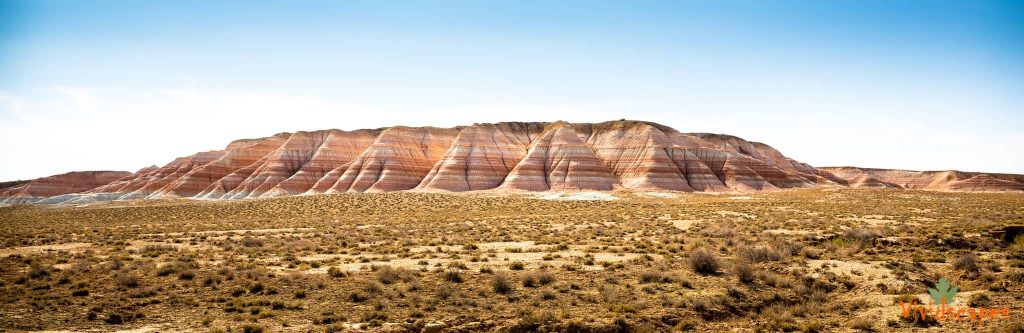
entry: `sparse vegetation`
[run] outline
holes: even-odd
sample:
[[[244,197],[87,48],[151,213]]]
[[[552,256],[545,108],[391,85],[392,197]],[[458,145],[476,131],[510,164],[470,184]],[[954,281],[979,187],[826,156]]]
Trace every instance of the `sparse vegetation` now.
[[[714,254],[704,249],[698,249],[691,252],[689,259],[690,266],[693,271],[702,274],[715,274],[719,268],[719,263]]]
[[[717,331],[886,332],[933,325],[952,331],[1012,329],[1013,322],[974,323],[895,318],[900,301],[917,305],[934,279],[946,277],[963,292],[956,306],[1009,307],[1013,314],[1024,312],[1018,301],[1024,294],[1024,240],[1002,240],[995,231],[1018,223],[1024,215],[1024,197],[998,193],[946,193],[875,190],[791,190],[751,194],[752,200],[732,200],[729,195],[678,194],[678,199],[625,194],[617,201],[547,201],[518,196],[405,193],[312,196],[221,202],[186,200],[125,201],[83,206],[0,206],[0,292],[7,304],[0,330],[19,331],[57,330],[108,331],[153,327],[158,331],[263,332],[292,331],[523,331]]]

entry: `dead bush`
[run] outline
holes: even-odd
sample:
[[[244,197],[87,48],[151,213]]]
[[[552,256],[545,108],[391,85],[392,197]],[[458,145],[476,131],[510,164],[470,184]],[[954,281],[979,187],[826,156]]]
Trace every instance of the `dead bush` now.
[[[712,253],[702,248],[693,251],[689,257],[689,264],[694,272],[702,274],[715,274],[719,268],[719,262],[716,256]]]

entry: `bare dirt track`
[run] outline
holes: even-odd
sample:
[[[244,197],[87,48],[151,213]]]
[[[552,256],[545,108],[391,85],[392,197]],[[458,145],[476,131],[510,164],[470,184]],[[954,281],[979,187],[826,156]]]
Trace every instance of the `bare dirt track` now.
[[[742,195],[615,193],[616,200],[548,200],[528,195],[399,193],[324,195],[237,201],[167,200],[113,202],[80,206],[13,206],[0,208],[0,330],[185,331],[216,332],[307,331],[467,332],[476,331],[569,331],[586,332],[695,330],[700,331],[906,331],[933,326],[952,331],[1019,331],[1024,310],[1024,239],[1007,239],[1000,231],[1024,223],[1024,195],[1008,193],[948,193],[890,190],[815,190],[752,193]],[[928,300],[926,291],[944,276],[961,290],[953,305],[1009,309],[1011,317],[983,322],[901,320],[899,301]]]

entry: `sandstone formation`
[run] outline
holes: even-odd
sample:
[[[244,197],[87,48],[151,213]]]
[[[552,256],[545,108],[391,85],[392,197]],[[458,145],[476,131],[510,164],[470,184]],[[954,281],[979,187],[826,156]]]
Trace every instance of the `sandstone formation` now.
[[[523,157],[509,173],[501,187],[511,189],[534,191],[559,190],[611,190],[615,183],[615,178],[611,171],[601,160],[587,143],[585,133],[578,133],[573,126],[563,122],[557,122],[547,126],[542,134],[530,146]]]
[[[826,172],[839,178],[841,184],[856,188],[893,188],[944,191],[1024,191],[1024,175],[953,171],[919,171],[846,167],[826,167],[818,168],[819,172]]]
[[[7,182],[0,184],[0,204],[20,204],[35,203],[50,197],[80,192],[93,189],[131,175],[131,172],[119,171],[83,171],[79,172],[73,172],[25,181]]]
[[[235,199],[348,192],[429,191],[536,191],[633,190],[717,192],[726,191],[751,191],[817,187],[891,188],[966,191],[1024,191],[1024,176],[951,171],[931,172],[853,168],[816,168],[789,158],[770,146],[728,135],[701,133],[683,133],[661,124],[621,120],[593,124],[558,122],[476,124],[451,128],[419,127],[395,127],[346,131],[333,129],[307,132],[281,133],[263,138],[236,140],[222,149],[181,157],[162,167],[152,166],[133,173],[101,172],[72,173],[24,182],[0,183],[0,203],[68,203],[147,198]]]
[[[542,123],[500,123],[498,124],[476,124],[462,129],[441,161],[434,166],[417,188],[424,189],[455,191],[466,191],[492,189],[501,185],[512,170],[523,158],[531,144],[545,130]]]

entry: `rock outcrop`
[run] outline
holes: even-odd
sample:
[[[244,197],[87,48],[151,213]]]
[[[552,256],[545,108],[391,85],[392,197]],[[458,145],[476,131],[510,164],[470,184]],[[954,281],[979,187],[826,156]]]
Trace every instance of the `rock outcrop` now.
[[[893,188],[940,191],[1024,191],[1024,175],[971,172],[965,172],[952,170],[946,171],[920,171],[864,168],[850,167],[825,167],[816,169],[821,173],[826,173],[836,176],[841,184],[855,188]]]
[[[47,198],[90,190],[98,187],[132,175],[132,173],[124,171],[82,171],[73,172],[25,181],[7,182],[0,184],[0,204],[20,204],[37,203]]]
[[[530,145],[545,130],[542,123],[499,123],[497,124],[475,124],[461,130],[439,163],[434,166],[417,188],[428,190],[465,191],[493,189],[500,186],[526,154]]]
[[[816,168],[789,158],[770,146],[729,135],[701,133],[683,133],[661,124],[621,120],[593,124],[556,122],[478,124],[452,128],[418,127],[395,127],[349,131],[329,130],[276,134],[268,137],[233,141],[223,149],[181,157],[162,167],[150,166],[131,174],[123,172],[72,173],[25,182],[0,183],[0,203],[68,203],[147,198],[235,199],[351,192],[426,191],[574,191],[619,189],[716,192],[723,191],[751,191],[819,187],[890,188],[965,191],[1024,191],[1024,176],[951,171],[933,172],[853,168]]]

